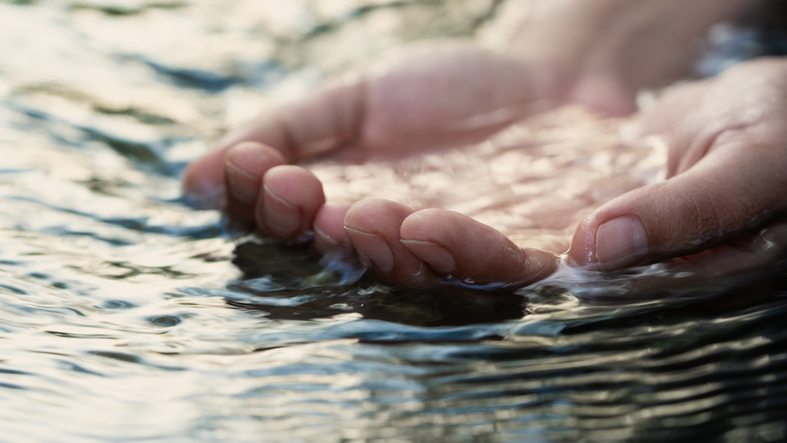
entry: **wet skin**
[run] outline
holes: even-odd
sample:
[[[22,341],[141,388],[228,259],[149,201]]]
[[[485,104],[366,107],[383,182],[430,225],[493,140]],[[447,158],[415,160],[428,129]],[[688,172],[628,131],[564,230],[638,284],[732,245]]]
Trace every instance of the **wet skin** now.
[[[495,229],[455,212],[435,208],[418,210],[384,199],[366,199],[347,206],[327,204],[321,183],[311,171],[294,163],[320,155],[359,160],[399,156],[479,142],[519,120],[567,102],[577,102],[618,115],[630,111],[631,90],[666,79],[671,73],[640,75],[599,51],[582,62],[564,63],[561,53],[495,51],[461,43],[444,43],[415,48],[346,74],[302,99],[280,106],[225,137],[216,151],[191,164],[184,177],[185,192],[196,198],[225,194],[225,210],[234,220],[252,225],[265,235],[297,242],[312,230],[318,251],[354,250],[383,281],[398,285],[429,286],[450,279],[523,286],[552,274],[559,261],[555,253],[517,246]],[[750,266],[779,258],[787,233],[778,218],[787,204],[784,196],[787,130],[782,129],[787,112],[787,61],[772,60],[744,64],[715,79],[697,82],[670,92],[655,108],[637,117],[643,134],[661,134],[670,147],[667,181],[632,191],[594,210],[576,229],[568,256],[572,265],[606,271],[688,256],[672,263],[705,277]],[[710,24],[691,21],[687,35]],[[618,53],[625,38],[607,38]],[[614,0],[597,2],[611,8]]]

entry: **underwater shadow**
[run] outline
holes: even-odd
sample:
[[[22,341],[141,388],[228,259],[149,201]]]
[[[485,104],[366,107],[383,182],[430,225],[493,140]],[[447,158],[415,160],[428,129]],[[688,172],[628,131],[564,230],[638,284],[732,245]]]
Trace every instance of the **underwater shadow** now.
[[[358,314],[364,318],[421,327],[463,326],[519,319],[528,314],[522,295],[494,293],[452,286],[431,289],[393,289],[377,283],[357,270],[337,269],[335,263],[321,263],[308,246],[250,241],[239,244],[235,249],[233,262],[243,273],[243,278],[227,286],[238,298],[227,298],[227,303],[236,307],[264,311],[268,318],[286,320],[315,320],[345,314]]]

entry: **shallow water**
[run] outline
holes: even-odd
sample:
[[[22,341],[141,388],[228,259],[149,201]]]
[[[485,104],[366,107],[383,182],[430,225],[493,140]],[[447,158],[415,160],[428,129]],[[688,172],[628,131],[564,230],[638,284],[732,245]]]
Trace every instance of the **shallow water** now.
[[[549,281],[513,295],[478,293],[457,288],[436,292],[392,290],[360,276],[357,269],[318,262],[306,247],[290,247],[227,232],[217,212],[193,210],[181,201],[178,176],[186,162],[204,152],[221,133],[275,98],[302,90],[351,61],[421,37],[476,35],[493,42],[518,5],[490,0],[399,2],[323,1],[0,1],[0,272],[0,441],[489,441],[778,441],[787,439],[787,275],[781,267],[709,284],[689,283],[655,266],[635,275],[592,280],[564,271]],[[656,140],[626,147],[619,136],[621,121],[598,122],[576,110],[563,110],[515,128],[490,142],[451,154],[369,166],[314,165],[332,197],[355,198],[371,191],[416,205],[438,204],[468,213],[515,236],[516,241],[560,251],[573,224],[590,207],[628,189],[658,179],[664,150]]]

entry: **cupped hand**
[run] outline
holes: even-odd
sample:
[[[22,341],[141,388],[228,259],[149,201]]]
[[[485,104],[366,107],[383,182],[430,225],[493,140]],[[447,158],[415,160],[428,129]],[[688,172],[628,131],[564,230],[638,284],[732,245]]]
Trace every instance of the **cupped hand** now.
[[[691,83],[668,92],[656,107],[640,117],[643,134],[660,134],[670,147],[666,181],[629,192],[603,205],[584,220],[575,231],[569,255],[576,265],[607,271],[683,257],[673,263],[679,268],[711,277],[759,266],[784,257],[787,243],[787,124],[787,60],[772,59],[745,63],[734,67],[717,78]]]
[[[526,116],[572,99],[614,113],[630,112],[617,98],[632,99],[631,90],[651,82],[647,77],[614,76],[633,71],[600,52],[588,51],[549,60],[550,52],[534,56],[481,49],[461,42],[421,47],[350,72],[301,99],[281,105],[224,138],[216,151],[191,164],[184,175],[184,190],[192,199],[209,199],[223,194],[227,214],[271,236],[296,242],[314,234],[314,245],[321,251],[353,249],[383,281],[400,285],[428,285],[449,280],[479,285],[494,283],[522,286],[546,277],[558,267],[555,254],[516,246],[502,234],[459,213],[436,209],[417,211],[389,200],[369,199],[350,206],[326,204],[321,182],[307,169],[292,164],[322,155],[355,160],[395,157],[425,150],[476,143]],[[743,117],[784,111],[784,100],[777,101],[767,88],[785,89],[781,62],[744,66],[717,80],[703,82],[672,95],[643,119],[646,130],[669,135],[671,179],[625,195],[598,209],[577,228],[569,254],[574,264],[607,271],[727,247],[781,210],[783,204],[773,187],[783,188],[782,178],[772,168],[785,162],[771,147],[782,137],[774,120]],[[622,34],[615,34],[611,48],[620,48]],[[711,260],[729,260],[730,254],[712,255]],[[594,102],[594,97],[611,98],[608,104]],[[566,58],[584,61],[561,64]],[[612,5],[616,0],[593,0]],[[752,94],[767,100],[751,101]],[[760,80],[750,85],[748,75]],[[703,106],[692,110],[695,100]],[[760,176],[759,167],[769,172]]]
[[[445,278],[474,283],[511,282],[526,284],[551,274],[558,260],[554,254],[518,247],[497,231],[454,212],[438,210],[416,211],[388,200],[365,200],[350,206],[326,204],[321,182],[308,170],[293,163],[329,153],[335,159],[361,160],[401,156],[430,149],[470,144],[484,139],[530,114],[548,108],[556,86],[527,63],[508,54],[461,43],[443,43],[412,49],[342,76],[309,95],[259,116],[245,127],[226,136],[216,151],[192,163],[184,174],[185,192],[194,199],[207,199],[224,194],[224,208],[233,220],[249,224],[268,236],[297,242],[314,234],[314,244],[319,251],[354,249],[384,281],[395,284],[428,285]]]

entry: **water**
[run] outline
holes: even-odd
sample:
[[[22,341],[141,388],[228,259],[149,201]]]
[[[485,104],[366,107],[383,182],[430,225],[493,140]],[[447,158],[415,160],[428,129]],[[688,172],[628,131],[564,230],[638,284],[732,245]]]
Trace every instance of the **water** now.
[[[697,283],[657,267],[600,281],[564,272],[520,294],[488,294],[452,288],[441,291],[396,291],[359,276],[357,269],[318,262],[306,247],[291,247],[227,232],[217,212],[193,210],[180,200],[178,173],[223,132],[272,99],[299,91],[354,60],[408,40],[438,35],[477,35],[492,42],[518,5],[495,1],[405,2],[212,1],[42,1],[0,3],[0,283],[0,441],[665,441],[779,441],[787,438],[787,285],[783,266],[711,283]],[[469,213],[537,246],[561,250],[572,224],[597,202],[658,178],[664,147],[649,140],[633,151],[619,142],[620,121],[598,122],[573,109],[538,118],[487,143],[453,154],[370,166],[314,165],[332,196],[351,198],[369,192],[367,183],[379,183],[374,191],[415,204],[439,204]],[[488,176],[509,178],[477,182],[479,162]]]

